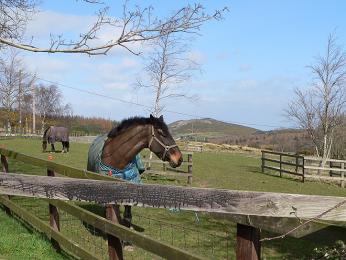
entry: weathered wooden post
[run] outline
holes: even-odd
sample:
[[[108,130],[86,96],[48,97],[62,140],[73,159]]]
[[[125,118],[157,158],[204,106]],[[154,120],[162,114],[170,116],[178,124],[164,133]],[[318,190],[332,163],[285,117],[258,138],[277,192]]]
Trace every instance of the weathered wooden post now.
[[[123,255],[122,244],[119,238],[116,237],[108,234],[107,236],[108,238],[108,247],[109,259],[112,260],[121,260],[123,259]],[[107,204],[106,207],[106,218],[111,221],[117,223],[119,223],[120,218],[120,214],[119,205]]]
[[[4,173],[8,173],[9,171],[8,162],[6,156],[5,156],[1,154],[1,160],[2,170]],[[12,215],[12,213],[10,209],[8,207],[4,206],[5,211],[7,215]],[[5,196],[9,199],[10,199],[10,196]]]
[[[6,173],[8,172],[8,163],[7,158],[3,155],[1,153],[1,161],[2,167],[2,171]]]
[[[236,259],[239,260],[259,260],[260,258],[261,243],[260,242],[260,230],[251,226],[244,225],[238,223],[237,226],[237,231],[236,254]]]
[[[306,158],[302,157],[302,180],[303,184],[305,180],[305,159]]]
[[[341,187],[343,188],[345,187],[345,164],[344,162],[341,162],[341,164],[340,168],[343,170],[344,170],[343,172],[342,170],[341,173],[341,179],[342,177],[341,182]]]
[[[280,165],[280,177],[282,177],[282,154],[279,155]]]
[[[167,168],[166,164],[164,161],[162,164],[162,168],[163,172],[166,172]]]
[[[53,205],[49,204],[50,223],[50,225],[54,230],[59,231],[60,231],[60,226],[58,208]],[[55,250],[59,251],[61,250],[60,246],[58,242],[52,238],[51,237],[51,242]],[[55,177],[55,173],[53,170],[47,169],[47,176],[54,177]]]
[[[190,184],[191,186],[192,182],[192,166],[193,168],[192,162],[193,158],[192,160],[192,153],[189,153],[188,156],[188,172],[190,175],[188,177],[188,184]]]
[[[334,165],[332,161],[329,161],[329,168],[331,169],[335,166]],[[329,170],[329,176],[332,177],[333,175],[333,171],[332,170]]]
[[[261,161],[262,162],[261,165],[261,169],[262,173],[264,173],[265,159],[265,152],[264,151],[260,151],[262,152]]]

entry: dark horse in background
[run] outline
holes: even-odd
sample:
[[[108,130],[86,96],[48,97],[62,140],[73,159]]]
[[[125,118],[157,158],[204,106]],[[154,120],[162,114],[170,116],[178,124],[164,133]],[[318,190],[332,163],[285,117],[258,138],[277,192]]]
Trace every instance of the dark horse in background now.
[[[44,131],[42,145],[43,152],[45,152],[47,148],[47,143],[51,144],[51,152],[55,152],[54,142],[62,142],[62,146],[63,146],[62,152],[69,152],[69,131],[66,127],[62,127],[50,126]]]
[[[111,130],[107,136],[99,136],[94,140],[89,149],[87,170],[113,176],[124,179],[134,183],[140,183],[140,176],[141,170],[138,166],[138,154],[143,148],[148,148],[163,161],[168,161],[171,167],[175,168],[181,165],[182,161],[182,155],[170,133],[167,126],[164,122],[163,117],[157,118],[150,115],[150,118],[136,117],[124,120],[116,127]],[[131,206],[125,206],[123,222],[125,226],[130,227],[132,218],[131,211]]]

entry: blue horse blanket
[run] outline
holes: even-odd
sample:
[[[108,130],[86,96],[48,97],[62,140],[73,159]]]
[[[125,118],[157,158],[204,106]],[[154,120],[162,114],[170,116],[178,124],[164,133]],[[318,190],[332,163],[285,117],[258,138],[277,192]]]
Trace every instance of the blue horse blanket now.
[[[107,140],[107,135],[102,135],[95,138],[89,149],[88,156],[88,163],[87,168],[88,170],[106,175],[110,175],[114,177],[119,178],[135,183],[140,183],[141,181],[140,177],[140,173],[144,172],[145,168],[139,154],[136,155],[132,160],[125,168],[120,170],[108,165],[102,164],[101,157],[105,141]]]

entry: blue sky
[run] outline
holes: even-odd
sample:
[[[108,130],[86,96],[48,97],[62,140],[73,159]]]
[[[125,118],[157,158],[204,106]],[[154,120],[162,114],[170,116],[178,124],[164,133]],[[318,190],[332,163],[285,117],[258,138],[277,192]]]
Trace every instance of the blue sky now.
[[[242,123],[261,129],[268,129],[294,126],[283,115],[283,110],[293,96],[293,88],[308,88],[311,81],[311,74],[306,66],[312,63],[315,57],[324,51],[328,34],[335,31],[340,45],[346,46],[346,21],[344,13],[346,6],[346,1],[310,1],[200,1],[208,12],[228,6],[230,12],[225,14],[225,19],[219,22],[213,21],[204,25],[201,30],[201,35],[192,42],[191,52],[202,65],[202,73],[196,73],[191,80],[184,85],[190,94],[197,94],[200,98],[195,102],[180,100],[172,100],[166,104],[167,110],[181,112],[192,116],[163,112],[167,122],[200,117],[210,117],[229,122]],[[84,55],[44,54],[23,53],[26,64],[42,78],[70,86],[122,99],[150,105],[153,99],[149,94],[133,91],[134,79],[142,73],[143,60],[121,49],[117,49],[107,56],[88,57]],[[41,46],[48,45],[49,33],[64,34],[68,37],[77,34],[92,23],[97,6],[71,0],[49,1],[43,0],[40,9],[27,29],[27,37],[34,36],[34,42]],[[135,115],[148,115],[148,111],[144,108],[90,95],[62,87],[61,89],[67,102],[71,103],[75,114],[90,116],[100,116],[116,120]],[[164,16],[194,1],[130,1],[130,5],[138,4],[142,7],[152,5],[157,16]],[[115,16],[120,15],[121,1],[104,1],[111,8],[110,13]]]

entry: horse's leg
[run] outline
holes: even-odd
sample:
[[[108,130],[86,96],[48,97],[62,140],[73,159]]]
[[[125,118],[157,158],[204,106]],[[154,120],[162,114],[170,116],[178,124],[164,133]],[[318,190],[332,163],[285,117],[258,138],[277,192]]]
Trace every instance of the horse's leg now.
[[[128,227],[129,228],[131,227],[132,217],[131,210],[131,206],[125,205],[124,208],[125,206],[124,215],[123,213],[123,218],[124,226]]]
[[[66,145],[64,141],[62,141],[62,145],[63,149],[62,147],[62,153],[66,153]]]
[[[54,143],[51,143],[51,151],[54,152],[55,152],[55,150]]]

